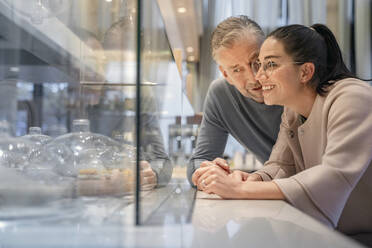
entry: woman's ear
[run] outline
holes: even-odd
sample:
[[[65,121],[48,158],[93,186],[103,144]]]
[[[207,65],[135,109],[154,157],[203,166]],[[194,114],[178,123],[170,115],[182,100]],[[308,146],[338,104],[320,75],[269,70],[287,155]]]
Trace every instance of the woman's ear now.
[[[315,72],[315,67],[314,63],[308,62],[306,63],[304,63],[301,67],[301,75],[300,73],[301,79],[301,83],[307,84],[313,77],[313,76]]]

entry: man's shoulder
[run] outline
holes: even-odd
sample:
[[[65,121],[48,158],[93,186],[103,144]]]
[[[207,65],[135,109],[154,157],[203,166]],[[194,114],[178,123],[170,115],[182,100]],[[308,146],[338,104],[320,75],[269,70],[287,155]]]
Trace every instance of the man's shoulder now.
[[[204,113],[206,114],[214,112],[215,113],[222,111],[224,114],[226,110],[227,110],[231,109],[234,104],[237,100],[234,96],[230,86],[227,81],[223,78],[219,78],[211,82],[209,87],[204,107]]]
[[[226,79],[222,78],[219,78],[215,80],[210,84],[208,91],[209,91],[209,94],[218,95],[225,95],[232,90],[232,88],[228,83]]]

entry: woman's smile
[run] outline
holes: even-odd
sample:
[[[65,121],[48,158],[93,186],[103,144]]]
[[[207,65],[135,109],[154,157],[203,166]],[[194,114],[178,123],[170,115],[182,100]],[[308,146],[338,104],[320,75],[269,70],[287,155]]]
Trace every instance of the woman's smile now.
[[[277,87],[274,85],[263,85],[262,88],[262,93],[264,97],[265,100],[269,100],[267,98],[274,89],[275,88]]]
[[[266,86],[262,86],[263,91],[266,92],[267,92],[273,89],[274,87],[275,89],[275,85],[264,85]]]

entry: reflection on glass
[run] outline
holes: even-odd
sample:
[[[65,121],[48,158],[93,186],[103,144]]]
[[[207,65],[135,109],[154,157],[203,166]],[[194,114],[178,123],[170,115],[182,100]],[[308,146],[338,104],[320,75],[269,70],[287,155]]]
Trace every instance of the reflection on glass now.
[[[134,176],[133,170],[136,162],[135,124],[135,87],[136,63],[135,47],[136,27],[134,22],[136,11],[136,1],[101,1],[15,0],[0,0],[0,12],[3,27],[0,31],[0,53],[2,58],[0,62],[0,121],[1,138],[0,151],[0,168],[9,168],[12,172],[0,173],[0,199],[6,199],[23,208],[31,207],[31,198],[38,194],[52,194],[54,187],[59,188],[62,184],[70,189],[69,193],[58,194],[34,204],[36,205],[65,197],[69,198],[83,196],[99,197],[104,196],[120,196],[133,194]],[[127,17],[131,39],[126,39],[125,43],[130,45],[125,49],[104,49],[104,45],[110,46],[105,37],[111,32],[109,28],[122,19]],[[122,143],[112,139],[113,131],[124,131],[126,141]],[[110,116],[116,116],[118,120],[124,120],[111,129],[106,123],[110,121]],[[110,78],[115,78],[119,72],[121,76],[119,87],[105,87],[113,82]],[[2,178],[14,172],[19,185]],[[124,81],[132,86],[125,90],[120,84]],[[13,192],[14,198],[10,197],[5,191]],[[21,192],[23,185],[31,189]],[[24,197],[24,200],[14,201],[18,197]],[[88,120],[92,121],[90,130]],[[128,130],[121,128],[125,124]]]
[[[37,216],[35,206],[54,206],[67,198],[72,202],[82,199],[83,204],[107,197],[125,197],[124,203],[132,201],[135,183],[134,170],[138,159],[140,168],[141,189],[147,191],[164,189],[172,178],[173,166],[168,155],[168,125],[175,115],[181,115],[182,87],[178,72],[174,70],[174,62],[156,1],[146,1],[149,6],[145,11],[144,25],[139,32],[137,25],[137,0],[94,1],[86,0],[28,0],[0,0],[0,12],[3,28],[0,32],[0,120],[6,121],[2,129],[0,149],[0,167],[7,170],[0,174],[0,199],[6,195],[6,199],[24,210],[32,208],[33,215]],[[137,91],[137,33],[141,33],[141,79],[140,112],[136,114]],[[19,181],[21,186],[4,179],[7,175]],[[39,194],[42,200],[33,202],[31,198]],[[139,145],[136,137],[138,128],[141,135]],[[136,123],[137,114],[142,118],[138,127]],[[155,203],[149,207],[150,212],[158,207]],[[141,150],[140,157],[136,157],[137,149]],[[25,197],[22,201],[16,201],[16,197]],[[150,199],[144,194],[144,202]],[[21,191],[22,186],[29,190]]]

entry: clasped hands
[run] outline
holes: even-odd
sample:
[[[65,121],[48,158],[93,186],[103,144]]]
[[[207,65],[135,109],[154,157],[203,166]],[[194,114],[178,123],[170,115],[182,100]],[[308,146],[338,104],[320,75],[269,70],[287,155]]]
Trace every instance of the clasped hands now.
[[[262,181],[262,178],[257,174],[252,174],[242,171],[237,170],[231,171],[227,161],[221,158],[217,158],[212,161],[205,161],[201,163],[200,168],[195,171],[192,177],[192,181],[195,186],[200,190],[210,194],[214,193],[224,198],[240,198],[241,192],[242,192],[241,188],[244,182],[249,181]]]

